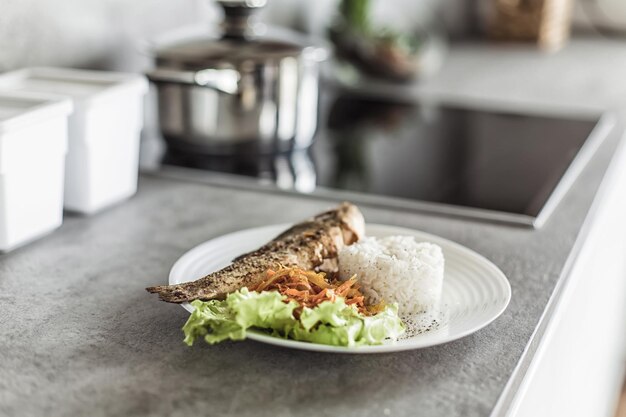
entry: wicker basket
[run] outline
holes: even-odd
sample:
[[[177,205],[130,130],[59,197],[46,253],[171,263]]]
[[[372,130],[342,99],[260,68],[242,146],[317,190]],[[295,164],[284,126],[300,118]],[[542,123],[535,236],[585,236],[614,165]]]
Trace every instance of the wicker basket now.
[[[515,41],[527,41],[536,42],[541,48],[551,50],[557,49],[564,45],[569,37],[571,22],[571,11],[573,4],[573,0],[491,0],[491,11],[487,29],[490,36],[495,39]]]

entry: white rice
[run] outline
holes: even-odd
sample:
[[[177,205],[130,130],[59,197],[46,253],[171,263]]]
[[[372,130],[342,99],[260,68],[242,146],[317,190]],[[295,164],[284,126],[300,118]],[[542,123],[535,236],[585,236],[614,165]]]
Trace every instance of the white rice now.
[[[397,302],[399,306],[399,315],[404,316],[439,310],[444,272],[444,258],[441,248],[436,244],[417,242],[413,236],[392,236],[382,238],[369,237],[342,249],[339,254],[339,271],[341,279],[346,280],[356,274],[368,303],[376,304],[382,301],[389,303]]]

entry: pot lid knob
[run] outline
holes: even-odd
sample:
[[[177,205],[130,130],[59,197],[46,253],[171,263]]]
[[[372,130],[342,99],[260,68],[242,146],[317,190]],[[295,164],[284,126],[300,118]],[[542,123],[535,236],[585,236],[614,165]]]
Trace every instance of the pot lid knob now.
[[[228,38],[232,37],[236,38],[245,37],[250,31],[250,29],[253,25],[253,15],[267,4],[267,0],[217,0],[217,3],[223,8],[224,14],[224,21],[222,25],[224,32],[224,36]]]
[[[267,4],[267,0],[216,0],[222,7],[233,7],[250,9],[254,9],[263,7]]]

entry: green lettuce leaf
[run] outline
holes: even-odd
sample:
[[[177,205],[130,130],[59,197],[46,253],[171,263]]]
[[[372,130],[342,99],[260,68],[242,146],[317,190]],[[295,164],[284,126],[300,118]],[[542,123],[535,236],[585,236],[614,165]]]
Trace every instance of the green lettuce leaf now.
[[[197,300],[190,303],[195,309],[184,326],[183,331],[185,335],[184,341],[187,345],[191,346],[197,337],[203,337],[207,343],[212,344],[220,342],[224,340],[241,340],[245,339],[246,335],[245,329],[235,321],[235,316],[224,302],[215,300],[206,302]]]
[[[383,311],[373,316],[362,317],[363,323],[363,327],[359,336],[358,344],[370,345],[381,344],[383,340],[389,338],[395,340],[405,332],[405,326],[398,315],[398,304],[392,304],[386,306]]]
[[[304,308],[301,315],[300,321],[304,330],[309,331],[318,323],[327,324],[333,327],[340,327],[348,325],[349,320],[353,317],[356,311],[346,305],[345,300],[341,297],[337,297],[336,302],[326,301],[321,303],[313,309],[308,308]]]
[[[291,329],[298,324],[297,320],[293,317],[293,312],[299,305],[295,302],[284,303],[282,296],[277,292],[272,291],[260,292],[250,292],[246,287],[227,296],[226,303],[229,309],[234,315],[234,320],[244,329],[255,327],[274,330],[288,334]]]
[[[314,308],[304,308],[300,318],[301,326],[294,329],[293,336],[294,339],[316,343],[339,346],[354,346],[363,327],[363,323],[359,314],[356,309],[348,306],[343,298],[339,297],[334,302],[328,301],[323,302]]]
[[[390,305],[374,316],[362,316],[354,306],[347,305],[341,296],[334,301],[326,301],[312,309],[308,308],[303,309],[298,320],[294,318],[293,312],[299,306],[294,301],[285,302],[285,298],[277,292],[271,291],[256,293],[244,288],[227,296],[226,300],[220,301],[215,300],[206,302],[198,301],[191,302],[195,309],[183,328],[185,336],[184,342],[190,346],[199,337],[203,337],[207,343],[212,344],[227,340],[245,340],[247,329],[254,328],[264,330],[275,336],[316,343],[339,346],[374,345],[383,343],[387,339],[397,339],[404,331],[404,326],[397,313],[397,305]]]

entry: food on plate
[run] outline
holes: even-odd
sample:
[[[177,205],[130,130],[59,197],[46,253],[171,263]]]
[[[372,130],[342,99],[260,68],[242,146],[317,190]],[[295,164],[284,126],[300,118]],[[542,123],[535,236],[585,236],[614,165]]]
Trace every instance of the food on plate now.
[[[444,271],[444,257],[440,247],[432,243],[418,242],[411,236],[391,236],[382,238],[366,237],[353,245],[344,247],[339,253],[339,276],[346,281],[357,275],[367,304],[374,305],[384,301],[392,301],[398,303],[400,316],[407,316],[437,310],[440,304]]]
[[[384,302],[366,305],[364,296],[360,290],[360,286],[355,276],[341,282],[336,278],[329,279],[325,272],[306,271],[298,268],[282,268],[278,271],[268,270],[265,279],[250,289],[258,292],[265,291],[276,291],[285,296],[287,300],[293,300],[303,307],[313,308],[325,301],[334,301],[339,297],[343,297],[347,305],[354,305],[361,314],[372,315],[384,310]]]
[[[183,328],[186,344],[191,345],[200,336],[208,343],[212,344],[227,340],[245,340],[247,330],[251,328],[267,332],[273,336],[329,345],[342,346],[375,345],[389,339],[396,340],[404,331],[404,326],[397,314],[397,304],[376,306],[375,310],[368,310],[362,303],[363,297],[358,290],[355,280],[329,282],[325,275],[296,268],[285,268],[278,271],[267,271],[265,280],[258,284],[254,290],[243,288],[228,295],[225,300],[193,301],[194,311]]]
[[[177,303],[191,301],[194,310],[184,327],[185,341],[189,346],[199,337],[211,344],[227,340],[243,340],[250,330],[265,332],[272,336],[336,346],[374,345],[397,339],[405,333],[415,334],[433,327],[432,316],[417,316],[438,310],[442,289],[444,260],[441,248],[435,244],[417,242],[411,236],[393,236],[381,238],[365,238],[364,219],[358,208],[350,203],[343,203],[338,208],[318,215],[307,221],[297,224],[257,250],[237,257],[230,266],[192,282],[146,288],[150,293],[158,293],[162,300]]]
[[[179,303],[196,300],[224,299],[226,295],[243,287],[253,286],[263,280],[266,270],[292,266],[307,270],[319,269],[333,272],[337,269],[337,254],[340,249],[357,241],[364,235],[364,219],[358,208],[351,203],[343,203],[338,208],[318,215],[311,219],[293,226],[262,247],[252,252],[237,257],[232,264],[221,270],[210,274],[195,281],[182,284],[150,287],[146,290],[152,293],[158,293],[161,299],[168,302]]]

